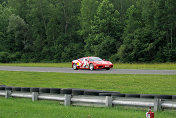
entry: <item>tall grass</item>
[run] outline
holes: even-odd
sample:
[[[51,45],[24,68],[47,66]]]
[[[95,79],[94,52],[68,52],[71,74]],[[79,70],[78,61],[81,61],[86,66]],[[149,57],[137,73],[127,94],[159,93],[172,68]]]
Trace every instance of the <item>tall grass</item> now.
[[[130,75],[126,74],[122,75],[116,74],[86,74],[58,73],[51,73],[45,72],[47,73],[39,72],[18,72],[0,71],[0,85],[3,84],[10,86],[31,87],[47,87],[56,88],[54,87],[61,88],[73,88],[92,89],[103,90],[118,91],[124,93],[136,93],[155,94],[169,94],[173,95],[174,93],[176,96],[176,85],[175,87],[176,79],[176,75]]]
[[[14,98],[7,99],[0,97],[0,118],[145,118],[145,114],[147,110],[148,109],[138,108],[139,109],[133,108],[134,109],[121,107],[106,108],[102,108],[84,107],[64,107],[63,105],[59,105],[58,102],[52,101],[44,101],[32,102],[30,99]],[[166,111],[162,112],[156,112],[155,114],[155,118],[175,118],[176,114],[176,112],[174,111]]]
[[[176,70],[176,63],[131,63],[133,64],[125,63],[115,63],[114,66],[114,68],[125,69],[149,69],[152,70],[150,69],[157,70]]]
[[[118,91],[122,93],[135,93],[156,94],[176,94],[176,85],[175,87],[176,79],[176,75],[127,75],[105,74],[77,74],[53,73],[31,72],[18,72],[0,71],[0,84],[11,86],[28,87],[43,87],[56,88],[54,87],[63,88],[81,88],[90,89],[105,90]],[[145,114],[148,109],[138,108],[128,108],[122,107],[104,108],[82,107],[65,107],[57,102],[53,101],[42,101],[34,102],[30,99],[14,98],[6,99],[0,96],[0,118],[145,118]],[[174,111],[164,111],[155,113],[155,118],[175,118],[176,112]]]
[[[127,63],[114,63],[114,67],[112,68],[119,69],[148,69],[163,70],[176,70],[176,63],[161,63],[155,64],[139,63],[135,63],[131,64]],[[67,68],[71,68],[72,67],[71,62],[67,62],[69,63],[0,63],[0,66],[17,66],[32,67],[59,67],[63,68],[63,67]]]

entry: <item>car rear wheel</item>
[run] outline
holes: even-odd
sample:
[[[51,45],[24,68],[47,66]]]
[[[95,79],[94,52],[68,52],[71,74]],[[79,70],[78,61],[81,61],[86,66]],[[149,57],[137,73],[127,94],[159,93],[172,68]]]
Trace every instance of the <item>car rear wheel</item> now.
[[[73,67],[74,68],[72,69],[77,70],[77,66],[74,62]]]
[[[94,70],[94,65],[92,64],[90,64],[89,67],[91,71]]]

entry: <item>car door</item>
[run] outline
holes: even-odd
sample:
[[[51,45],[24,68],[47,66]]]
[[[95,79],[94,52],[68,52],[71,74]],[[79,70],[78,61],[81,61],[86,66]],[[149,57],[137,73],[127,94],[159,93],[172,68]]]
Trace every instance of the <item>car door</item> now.
[[[85,69],[88,69],[89,68],[89,64],[88,59],[87,57],[83,59],[83,63],[82,67]]]
[[[84,58],[82,58],[78,60],[79,62],[79,67],[82,68],[83,68],[83,62]]]

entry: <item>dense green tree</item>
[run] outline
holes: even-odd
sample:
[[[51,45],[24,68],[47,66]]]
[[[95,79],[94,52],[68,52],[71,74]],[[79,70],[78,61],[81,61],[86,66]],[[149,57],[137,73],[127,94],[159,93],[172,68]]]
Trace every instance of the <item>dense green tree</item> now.
[[[5,3],[1,4],[0,5],[0,20],[1,18],[0,23],[0,51],[7,51],[5,48],[6,45],[9,45],[4,42],[6,42],[7,32],[7,28],[9,23],[8,20],[9,22],[9,17],[12,13],[12,10],[11,9],[7,7]]]
[[[62,62],[69,61],[84,56],[100,56],[101,58],[110,59],[113,61],[134,62],[176,62],[176,14],[175,10],[176,6],[175,0],[36,0],[0,0],[0,62]]]
[[[99,2],[95,0],[82,0],[81,5],[81,10],[80,8],[81,12],[80,21],[81,28],[80,33],[82,37],[83,35],[83,38],[87,38],[87,37],[91,30],[91,21],[93,21],[95,13],[96,13]]]
[[[7,0],[0,0],[0,4],[8,3],[7,2]]]
[[[123,39],[123,43],[120,48],[118,52],[118,53],[120,60],[126,62],[126,61],[129,62],[136,60],[136,55],[139,50],[138,48],[141,48],[135,45],[140,43],[141,42],[137,39],[134,38],[138,38],[134,36],[136,33],[137,35],[140,34],[141,26],[142,25],[140,20],[140,16],[141,16],[140,12],[138,12],[138,10],[133,4],[127,11],[125,23],[126,25],[124,29]]]
[[[27,40],[28,26],[23,19],[18,16],[15,16],[13,13],[9,18],[9,24],[7,28],[8,37],[7,41],[8,39],[8,45],[9,45],[11,46],[7,47],[10,52],[19,52],[24,50],[27,45],[28,41]]]
[[[27,1],[29,0],[7,0],[8,2],[8,6],[12,8],[13,8],[13,13],[19,16],[26,21],[26,16],[28,13],[29,8],[27,4],[28,2]]]
[[[74,59],[72,58],[77,58],[79,57],[78,54],[82,53],[83,50],[80,50],[83,48],[82,41],[83,43],[83,39],[79,37],[79,33],[78,32],[80,28],[79,18],[80,14],[81,1],[79,0],[69,1],[71,0],[63,0],[62,3],[62,7],[61,5],[62,11],[62,16],[64,19],[62,20],[64,25],[63,27],[64,29],[64,34],[62,35],[63,37],[61,43],[64,48],[61,53],[61,61],[66,61]],[[75,48],[76,48],[78,49],[76,51]],[[80,47],[78,48],[76,47]],[[65,56],[66,55],[68,56]]]
[[[176,17],[176,11],[175,13],[176,5],[176,4],[174,0],[166,0],[165,3],[165,11],[166,9],[165,22],[164,26],[166,33],[166,37],[165,37],[167,41],[166,41],[165,45],[166,44],[164,48],[164,52],[163,50],[165,57],[164,55],[165,60],[169,61],[173,61],[176,60],[176,55],[175,57],[176,53],[176,19],[175,21]]]
[[[146,61],[151,62],[164,62],[170,59],[171,57],[173,61],[173,58],[171,55],[174,55],[175,52],[173,50],[169,52],[168,45],[168,33],[169,29],[167,29],[169,25],[168,21],[169,20],[167,19],[172,17],[167,17],[169,13],[168,12],[166,6],[167,1],[159,0],[154,1],[152,0],[148,0],[142,1],[144,0],[139,0],[136,2],[136,6],[131,6],[134,8],[129,8],[127,13],[126,24],[124,33],[123,38],[123,44],[119,50],[118,55],[121,61],[130,62],[134,62],[138,61],[142,62]],[[132,14],[130,16],[130,10]],[[170,21],[171,24],[174,21]],[[169,55],[172,52],[173,54]],[[168,7],[171,8],[173,7]]]
[[[120,42],[121,30],[122,30],[121,28],[120,15],[118,11],[114,9],[114,7],[112,3],[111,4],[108,0],[104,0],[100,3],[93,21],[92,22],[91,29],[91,33],[90,33],[88,38],[85,40],[86,44],[85,48],[88,54],[88,55],[92,55],[99,56],[103,58],[107,58],[106,59],[118,50],[116,50]]]

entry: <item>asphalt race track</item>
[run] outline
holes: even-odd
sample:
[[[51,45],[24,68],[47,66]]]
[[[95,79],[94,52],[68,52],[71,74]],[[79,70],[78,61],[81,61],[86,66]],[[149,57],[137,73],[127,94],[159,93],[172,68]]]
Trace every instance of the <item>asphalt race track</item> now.
[[[22,71],[39,72],[53,72],[70,73],[82,73],[99,74],[153,74],[170,75],[176,75],[176,70],[147,70],[131,69],[117,69],[103,70],[105,69],[99,70],[92,70],[94,71],[86,70],[74,70],[71,68],[65,68],[49,67],[24,67],[8,66],[0,66],[0,70],[11,71]]]

